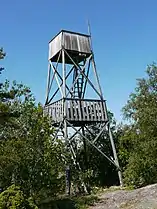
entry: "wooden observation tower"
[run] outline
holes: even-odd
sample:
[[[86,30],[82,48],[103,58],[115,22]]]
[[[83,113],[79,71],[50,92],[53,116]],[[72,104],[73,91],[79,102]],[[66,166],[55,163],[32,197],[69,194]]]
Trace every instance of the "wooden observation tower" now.
[[[64,30],[61,30],[49,43],[49,64],[48,69],[47,90],[44,111],[47,114],[52,118],[52,123],[56,128],[56,138],[59,134],[69,144],[74,161],[75,159],[75,155],[74,150],[70,142],[77,134],[81,136],[85,143],[88,143],[92,146],[112,163],[117,168],[120,184],[122,186],[122,178],[119,165],[115,147],[110,127],[105,100],[104,100],[100,84],[93,53],[91,45],[91,35],[82,34]],[[103,133],[103,132],[107,130],[110,137],[111,146],[113,151],[113,160],[109,157],[98,148],[95,143]],[[91,142],[84,133],[89,131],[88,127],[95,124],[100,124],[100,132]]]

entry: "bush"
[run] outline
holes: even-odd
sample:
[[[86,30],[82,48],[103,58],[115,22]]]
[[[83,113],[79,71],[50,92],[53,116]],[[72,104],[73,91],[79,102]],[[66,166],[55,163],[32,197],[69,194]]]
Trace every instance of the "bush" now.
[[[30,199],[26,199],[23,193],[18,186],[13,185],[9,187],[4,191],[0,194],[0,209],[38,209],[38,208],[33,202],[31,199],[30,197]]]
[[[126,184],[128,185],[132,185],[136,187],[142,187],[147,185],[156,183],[157,181],[157,171],[156,167],[157,163],[157,138],[152,139],[148,138],[150,139],[146,141],[148,142],[141,142],[137,145],[136,146],[137,150],[133,151],[132,154],[129,159],[127,167],[124,173],[125,181]]]

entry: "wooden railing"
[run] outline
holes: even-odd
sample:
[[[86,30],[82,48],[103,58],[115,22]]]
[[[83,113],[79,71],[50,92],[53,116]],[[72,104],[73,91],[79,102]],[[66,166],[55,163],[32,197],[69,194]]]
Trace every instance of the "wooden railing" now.
[[[44,107],[44,114],[47,114],[52,118],[53,122],[61,122],[63,119],[63,110],[62,105],[63,107],[62,103],[63,105],[63,100],[58,100],[60,101],[57,101],[51,104]]]
[[[100,100],[78,99],[67,99],[65,100],[66,104],[66,118],[68,121],[79,122],[79,121],[86,122],[103,122],[107,120],[107,117],[105,111],[105,101]],[[59,122],[63,120],[63,100],[58,100],[60,101],[55,102],[50,105],[49,105],[44,108],[44,112],[50,116],[54,122]]]

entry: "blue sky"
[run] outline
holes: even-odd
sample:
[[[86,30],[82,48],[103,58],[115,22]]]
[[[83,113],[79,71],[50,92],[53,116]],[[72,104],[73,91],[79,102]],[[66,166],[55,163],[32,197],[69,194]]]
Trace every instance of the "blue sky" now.
[[[3,46],[7,54],[7,58],[2,62],[6,69],[5,73],[3,73],[3,77],[12,80],[16,79],[18,82],[22,82],[30,87],[38,102],[44,103],[45,99],[48,59],[48,43],[51,38],[62,29],[72,30],[85,33],[87,32],[86,20],[89,19],[91,24],[95,57],[98,71],[104,95],[107,100],[108,108],[114,113],[117,120],[121,121],[121,109],[125,104],[130,94],[134,89],[136,85],[136,78],[145,76],[145,72],[146,66],[156,60],[157,56],[157,1],[155,0],[90,0],[59,0],[26,0],[28,1],[20,0],[0,0],[0,9],[1,13],[0,24],[0,46]]]

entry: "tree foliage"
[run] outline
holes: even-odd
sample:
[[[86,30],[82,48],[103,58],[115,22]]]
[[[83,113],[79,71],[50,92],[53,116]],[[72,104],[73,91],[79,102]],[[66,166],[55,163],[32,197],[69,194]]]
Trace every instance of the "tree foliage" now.
[[[0,60],[4,59],[4,58],[6,55],[3,49],[4,48],[0,48]],[[3,70],[5,69],[2,67],[0,67],[0,75],[2,71]]]
[[[143,186],[152,183],[157,182],[157,177],[156,179],[157,173],[156,169],[157,159],[157,150],[156,146],[157,142],[157,85],[157,65],[153,64],[148,67],[146,72],[147,74],[147,78],[138,79],[137,87],[135,88],[135,92],[131,94],[129,99],[125,107],[123,108],[124,116],[131,121],[131,125],[129,125],[125,131],[125,133],[121,139],[121,144],[120,153],[122,159],[125,155],[126,162],[125,160],[126,169],[124,172],[125,180],[127,184],[131,184],[137,186]]]
[[[59,139],[54,141],[53,134],[54,130],[49,119],[43,115],[43,108],[39,103],[37,106],[35,100],[29,88],[22,84],[18,84],[15,80],[12,84],[7,80],[1,85],[0,92],[0,140],[1,144],[0,149],[0,187],[2,191],[4,191],[13,184],[20,187],[21,190],[27,198],[31,197],[38,203],[43,199],[49,196],[54,196],[63,190],[63,177],[64,164],[62,155],[64,152],[64,145]]]
[[[5,83],[0,83],[0,126],[2,126],[6,123],[11,122],[12,117],[16,117],[17,113],[12,111],[10,107],[10,105],[16,96],[18,92],[16,87],[15,89],[15,86],[10,89],[8,88],[9,82],[7,79]],[[4,53],[3,48],[0,48],[0,60],[4,59],[6,54]],[[0,67],[0,75],[4,69],[3,67]]]
[[[54,142],[54,138],[51,136],[53,132],[50,121],[49,122],[48,118],[43,116],[43,110],[41,105],[36,106],[33,98],[30,92],[27,88],[21,85],[14,83],[12,87],[13,88],[17,89],[17,93],[14,98],[9,105],[11,111],[15,112],[19,111],[19,116],[12,119],[12,123],[8,123],[1,125],[1,136],[0,159],[0,179],[1,187],[5,189],[7,187],[11,184],[20,185],[23,191],[29,196],[43,196],[50,192],[53,196],[61,188],[58,177],[63,168],[63,163],[61,155],[63,151],[63,145],[60,140]]]
[[[18,186],[12,185],[5,190],[5,191],[0,194],[0,209],[38,209],[38,207],[34,204],[32,199],[27,199],[24,194],[20,189]]]

